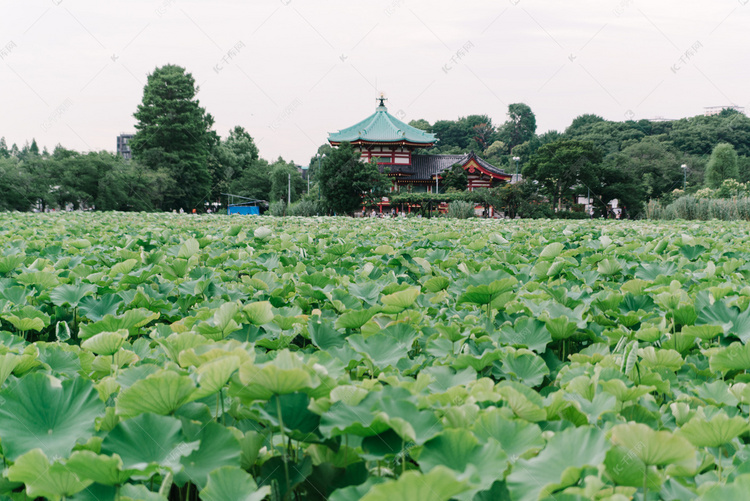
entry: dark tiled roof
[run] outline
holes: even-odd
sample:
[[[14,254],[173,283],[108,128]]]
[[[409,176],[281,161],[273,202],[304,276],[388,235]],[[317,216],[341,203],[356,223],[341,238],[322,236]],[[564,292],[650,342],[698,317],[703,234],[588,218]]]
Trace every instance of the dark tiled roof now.
[[[434,179],[435,174],[439,174],[450,168],[455,164],[459,164],[463,165],[473,158],[481,167],[494,174],[504,176],[509,176],[505,171],[496,167],[477,156],[473,153],[458,155],[412,155],[412,162],[410,170],[412,173],[408,180],[427,180]],[[397,166],[405,171],[404,167],[409,168],[406,166]],[[394,172],[392,165],[391,172]]]

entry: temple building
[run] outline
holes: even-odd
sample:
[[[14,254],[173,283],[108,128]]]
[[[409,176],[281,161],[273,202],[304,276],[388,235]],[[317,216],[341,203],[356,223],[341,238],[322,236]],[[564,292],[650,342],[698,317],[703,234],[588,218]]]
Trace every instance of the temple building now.
[[[381,96],[375,113],[352,126],[329,134],[328,140],[333,147],[347,141],[360,150],[362,161],[376,160],[380,168],[387,171],[393,183],[392,191],[431,192],[443,192],[440,183],[442,174],[457,164],[461,165],[468,175],[468,190],[472,191],[478,188],[487,188],[510,181],[512,176],[482,159],[472,152],[460,155],[431,154],[416,151],[433,147],[438,141],[435,135],[411,126],[388,113],[384,101],[387,99]]]

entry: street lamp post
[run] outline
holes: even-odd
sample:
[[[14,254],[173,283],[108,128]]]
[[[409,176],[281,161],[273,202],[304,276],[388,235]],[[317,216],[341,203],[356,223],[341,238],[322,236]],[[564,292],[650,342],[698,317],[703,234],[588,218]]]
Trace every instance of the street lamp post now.
[[[516,164],[515,183],[518,183],[519,169],[519,165],[520,157],[516,156],[515,155],[512,159],[514,160]]]
[[[322,155],[318,154],[318,169],[317,173],[318,177],[319,178],[321,166],[321,156]],[[318,180],[318,201],[320,201],[320,183]]]
[[[683,191],[686,191],[686,180],[687,164],[682,164],[681,167],[683,170],[684,175],[683,180]]]

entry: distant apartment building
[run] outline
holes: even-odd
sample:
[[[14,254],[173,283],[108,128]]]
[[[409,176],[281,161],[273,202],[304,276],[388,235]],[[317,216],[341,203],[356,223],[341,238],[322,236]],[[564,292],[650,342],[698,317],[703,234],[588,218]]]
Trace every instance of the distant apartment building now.
[[[745,112],[744,107],[732,105],[728,105],[726,106],[718,106],[704,107],[704,115],[707,116],[717,115],[721,113],[724,109],[731,109],[744,114]]]
[[[132,158],[132,153],[130,147],[128,143],[134,136],[134,134],[130,134],[122,133],[117,138],[117,154],[128,160]]]

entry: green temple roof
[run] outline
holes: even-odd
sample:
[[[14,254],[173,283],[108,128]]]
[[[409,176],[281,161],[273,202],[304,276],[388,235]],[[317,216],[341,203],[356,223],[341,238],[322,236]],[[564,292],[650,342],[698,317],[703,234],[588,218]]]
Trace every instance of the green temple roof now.
[[[384,98],[380,98],[380,103],[374,114],[354,125],[334,133],[329,133],[328,141],[334,145],[342,142],[361,143],[400,143],[418,145],[428,147],[438,141],[435,135],[413,127],[389,114],[384,103]]]

